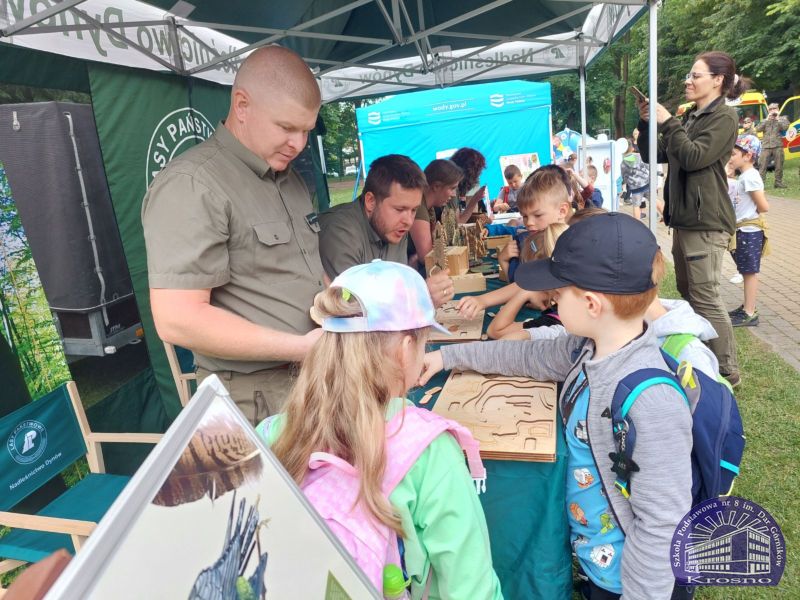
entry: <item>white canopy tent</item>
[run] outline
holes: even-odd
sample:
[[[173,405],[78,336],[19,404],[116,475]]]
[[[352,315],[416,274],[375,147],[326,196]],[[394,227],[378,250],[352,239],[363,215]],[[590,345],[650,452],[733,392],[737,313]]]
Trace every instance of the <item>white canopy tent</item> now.
[[[254,49],[274,42],[286,45],[301,53],[318,78],[325,102],[487,80],[537,77],[576,70],[580,75],[581,127],[585,145],[586,133],[585,68],[648,9],[650,18],[649,98],[656,98],[656,66],[657,0],[617,0],[610,2],[575,0],[438,0],[299,0],[294,3],[228,3],[155,0],[150,4],[136,0],[52,0],[48,3],[19,0],[0,0],[0,57],[5,45],[87,60],[162,71],[231,85],[239,61]],[[656,129],[654,120],[650,124],[651,161],[655,160]],[[656,190],[656,166],[651,163],[651,190]],[[655,228],[655,211],[650,210],[650,226]]]

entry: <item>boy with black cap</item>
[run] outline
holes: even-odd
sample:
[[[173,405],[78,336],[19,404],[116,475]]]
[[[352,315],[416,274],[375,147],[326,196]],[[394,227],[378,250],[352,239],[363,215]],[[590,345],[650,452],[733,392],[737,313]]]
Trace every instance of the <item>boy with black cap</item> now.
[[[550,259],[521,264],[516,282],[527,290],[555,290],[560,318],[570,335],[551,340],[531,341],[502,341],[447,346],[426,356],[421,384],[441,368],[467,370],[564,382],[559,404],[568,444],[568,475],[566,497],[571,542],[589,582],[584,596],[593,600],[611,598],[661,600],[691,596],[685,588],[675,588],[670,563],[670,541],[678,523],[691,506],[691,483],[692,418],[685,398],[668,385],[651,386],[642,392],[630,409],[638,428],[634,460],[640,469],[630,477],[630,496],[626,499],[614,485],[613,459],[609,456],[618,450],[612,433],[611,401],[618,383],[627,375],[642,368],[668,369],[660,353],[658,340],[644,320],[645,311],[657,293],[656,283],[663,271],[663,258],[653,235],[645,225],[623,213],[608,213],[578,222],[559,237]]]

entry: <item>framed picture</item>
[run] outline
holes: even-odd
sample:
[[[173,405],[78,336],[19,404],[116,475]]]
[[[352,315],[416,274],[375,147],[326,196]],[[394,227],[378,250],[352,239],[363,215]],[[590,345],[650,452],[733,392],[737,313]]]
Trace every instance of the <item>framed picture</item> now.
[[[191,400],[109,510],[87,542],[50,590],[47,599],[96,599],[187,598],[191,600],[263,600],[269,598],[317,598],[329,600],[372,599],[381,597],[309,504],[298,487],[237,408],[218,379],[213,376],[204,380]]]

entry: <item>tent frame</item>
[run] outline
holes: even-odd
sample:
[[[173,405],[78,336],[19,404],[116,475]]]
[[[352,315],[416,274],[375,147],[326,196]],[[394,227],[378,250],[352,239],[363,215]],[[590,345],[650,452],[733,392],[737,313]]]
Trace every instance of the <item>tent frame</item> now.
[[[416,0],[418,20],[415,28],[406,4],[414,0],[353,0],[335,9],[286,29],[195,21],[180,15],[167,14],[163,20],[101,23],[78,7],[87,0],[59,0],[47,8],[0,30],[0,37],[101,29],[108,35],[129,46],[170,71],[182,76],[194,76],[225,63],[234,64],[243,55],[258,48],[292,38],[314,38],[376,47],[346,61],[308,56],[303,57],[317,77],[332,76],[339,70],[352,67],[375,70],[383,74],[368,82],[341,75],[337,79],[359,82],[363,85],[326,99],[330,101],[370,95],[370,88],[376,85],[397,85],[399,91],[410,87],[431,88],[461,84],[507,65],[551,67],[549,63],[524,62],[505,59],[480,58],[488,67],[453,81],[437,77],[436,84],[391,82],[392,75],[399,72],[424,75],[444,71],[450,66],[509,42],[540,43],[542,47],[531,51],[531,55],[542,54],[557,46],[572,46],[576,49],[574,68],[579,74],[580,90],[582,145],[585,151],[587,136],[586,107],[586,69],[592,61],[587,61],[590,52],[608,47],[618,35],[626,7],[647,5],[649,17],[649,98],[657,99],[657,14],[660,0],[612,0],[608,2],[573,0],[552,0],[561,3],[581,3],[578,7],[550,20],[509,35],[458,32],[459,25],[507,4],[513,0],[494,0],[435,25],[426,26],[422,0]],[[208,50],[210,58],[191,68],[184,66],[179,44],[174,42],[172,60],[165,60],[119,31],[144,25],[166,27],[175,42],[184,34]],[[313,32],[309,29],[356,9],[371,4],[376,5],[392,37],[376,37]],[[192,28],[208,28],[221,31],[263,34],[261,39],[229,52],[220,52],[204,42],[192,32]],[[537,32],[591,10],[597,5],[603,5],[592,35],[582,31],[545,37],[536,36]],[[430,41],[431,35],[474,40],[483,43],[464,54],[440,60]],[[378,55],[398,47],[413,45],[420,62],[419,66],[395,67],[379,63]],[[652,118],[649,124],[651,190],[657,190],[656,123]],[[608,10],[613,22],[607,41],[596,38],[598,26]],[[69,13],[76,23],[70,25],[41,25],[42,21],[63,13]],[[650,229],[656,229],[656,210],[648,210]],[[556,70],[568,71],[568,66]],[[404,35],[404,25],[409,34]]]

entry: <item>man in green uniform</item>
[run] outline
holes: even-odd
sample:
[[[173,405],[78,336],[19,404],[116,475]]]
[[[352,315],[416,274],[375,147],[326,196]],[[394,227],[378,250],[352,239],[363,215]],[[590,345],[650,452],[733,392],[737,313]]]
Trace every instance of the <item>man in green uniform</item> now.
[[[296,53],[278,46],[268,46],[255,51],[243,62],[233,84],[229,114],[209,139],[176,158],[156,177],[143,201],[142,218],[147,249],[152,313],[161,339],[193,350],[200,380],[213,373],[219,376],[244,414],[255,424],[280,409],[292,383],[291,365],[302,359],[321,333],[308,315],[315,295],[324,288],[325,278],[318,251],[318,226],[307,187],[289,165],[305,147],[308,132],[314,127],[321,101],[318,85],[308,67]]]
[[[407,264],[408,233],[413,223],[427,185],[424,174],[417,164],[405,155],[386,155],[375,160],[370,166],[362,195],[354,202],[337,206],[320,215],[320,253],[325,272],[332,279],[351,266],[367,263],[377,259]],[[426,280],[434,305],[438,306],[453,298],[454,292],[452,280],[446,272],[438,272]]]
[[[769,162],[774,160],[775,188],[783,188],[787,186],[782,182],[784,157],[783,146],[783,134],[789,126],[789,120],[784,116],[779,116],[779,107],[777,103],[771,103],[768,107],[768,117],[755,127],[756,132],[763,132],[761,160],[759,169],[762,180],[766,186],[766,173]]]

